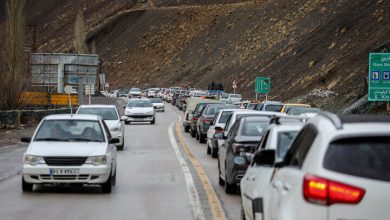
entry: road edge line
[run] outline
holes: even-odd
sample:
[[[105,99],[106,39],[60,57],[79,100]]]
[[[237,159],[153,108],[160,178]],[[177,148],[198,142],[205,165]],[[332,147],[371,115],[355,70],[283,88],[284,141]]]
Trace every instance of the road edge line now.
[[[208,177],[203,167],[197,159],[190,149],[190,148],[184,140],[184,138],[180,132],[179,123],[176,123],[176,132],[180,143],[183,147],[184,150],[194,167],[206,192],[209,204],[210,205],[214,220],[222,220],[226,219],[226,216],[223,210],[220,202],[213,187],[212,186]]]
[[[196,220],[205,220],[205,216],[202,208],[197,190],[190,170],[181,152],[180,151],[173,133],[173,127],[175,123],[173,122],[169,125],[168,132],[171,144],[172,147],[178,160],[179,164],[181,167],[185,178],[187,189],[188,194],[190,199],[191,206],[193,218]]]

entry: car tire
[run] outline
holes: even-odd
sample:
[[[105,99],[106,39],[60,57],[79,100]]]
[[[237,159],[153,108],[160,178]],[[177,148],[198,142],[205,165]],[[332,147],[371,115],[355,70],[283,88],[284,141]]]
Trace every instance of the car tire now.
[[[33,190],[33,185],[35,184],[28,183],[25,181],[23,177],[22,178],[22,191],[25,192],[32,192]]]
[[[195,135],[196,140],[200,141],[199,140],[199,134],[196,130]]]
[[[110,176],[106,182],[102,184],[102,193],[107,194],[111,193],[112,191],[113,182],[113,178],[110,172]]]
[[[217,158],[218,156],[218,151],[216,151],[216,150],[212,148],[211,151],[211,157],[213,158]]]
[[[191,129],[187,126],[186,127],[185,125],[184,130],[187,134],[190,130]]]
[[[244,210],[242,204],[241,207],[241,220],[246,220]]]
[[[225,167],[225,181],[224,190],[226,194],[231,194],[235,193],[236,189],[236,185],[234,184],[230,184],[227,179],[228,179],[227,176],[227,171]],[[226,165],[225,166],[226,168]]]
[[[112,178],[113,180],[112,181],[112,185],[115,186],[116,186],[116,180],[117,166],[114,174]]]
[[[199,135],[199,143],[205,143],[205,135],[201,133],[197,134]]]
[[[207,143],[207,154],[210,155],[211,153],[211,149],[209,145]]]
[[[124,147],[125,142],[124,144],[124,139],[123,137],[122,144],[119,146],[117,146],[117,150],[119,151],[123,151]]]
[[[151,124],[155,124],[155,118],[153,118],[153,121],[152,119]]]
[[[125,125],[129,125],[131,123],[129,121],[125,121]]]
[[[219,181],[218,182],[220,186],[222,186],[226,183],[225,182],[221,177],[220,166],[219,160],[218,162],[218,171],[219,175],[218,178],[219,176]]]

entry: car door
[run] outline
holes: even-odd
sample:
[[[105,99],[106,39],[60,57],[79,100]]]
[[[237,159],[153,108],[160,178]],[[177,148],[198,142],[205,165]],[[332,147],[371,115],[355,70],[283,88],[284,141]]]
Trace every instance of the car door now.
[[[288,202],[294,201],[294,192],[302,192],[302,182],[304,173],[301,169],[307,154],[318,133],[316,129],[313,125],[308,124],[303,128],[294,141],[284,160],[284,167],[279,170],[275,175],[265,196],[265,208],[268,210],[264,210],[266,217],[265,219],[283,219],[284,212],[280,211],[289,204]]]
[[[220,171],[222,175],[223,178],[225,178],[225,170],[226,160],[227,146],[228,148],[227,143],[230,136],[231,138],[231,132],[229,132],[226,137],[226,140],[220,145],[219,152],[219,157]]]
[[[225,154],[224,152],[225,157],[223,161],[224,163],[224,171],[230,169],[232,166],[234,154],[233,156],[233,145],[235,138],[238,133],[239,125],[240,127],[240,122],[238,121],[233,124],[233,125],[228,134],[225,144],[224,143],[225,149]],[[226,178],[226,172],[224,177]]]
[[[253,208],[253,199],[255,199],[256,184],[256,180],[258,180],[258,178],[256,178],[256,174],[258,174],[259,166],[255,164],[253,160],[252,161],[245,174],[245,175],[241,181],[241,185],[242,201],[244,208],[245,215],[246,215],[249,220],[253,220],[254,218],[253,213],[254,215]],[[271,130],[267,130],[262,136],[264,137],[259,144],[257,151],[264,149],[268,141],[267,141]]]
[[[112,144],[108,144],[108,149],[107,149],[109,157],[110,155],[112,159],[112,168],[113,174],[116,170],[116,165],[117,155],[117,151],[116,146]],[[111,136],[110,129],[109,131],[108,127],[104,121],[102,120],[103,127],[105,131],[107,139],[107,143],[108,142],[110,141],[112,137]]]

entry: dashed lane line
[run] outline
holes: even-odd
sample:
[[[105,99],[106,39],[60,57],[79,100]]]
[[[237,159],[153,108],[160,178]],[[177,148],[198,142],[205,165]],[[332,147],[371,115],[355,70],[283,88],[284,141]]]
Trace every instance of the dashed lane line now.
[[[190,170],[183,156],[180,151],[173,133],[173,129],[174,123],[171,123],[168,129],[169,138],[170,138],[171,145],[175,153],[181,167],[184,174],[185,179],[187,188],[187,191],[189,195],[192,211],[193,216],[195,220],[205,220],[205,216],[202,208],[197,190],[195,186],[193,178]]]
[[[176,130],[177,136],[181,145],[182,145],[185,152],[192,163],[198,175],[207,195],[208,201],[210,205],[213,217],[214,220],[222,220],[226,219],[225,214],[223,211],[221,204],[218,198],[214,189],[211,184],[209,179],[203,167],[194,155],[185,141],[179,127],[179,123],[176,123]]]

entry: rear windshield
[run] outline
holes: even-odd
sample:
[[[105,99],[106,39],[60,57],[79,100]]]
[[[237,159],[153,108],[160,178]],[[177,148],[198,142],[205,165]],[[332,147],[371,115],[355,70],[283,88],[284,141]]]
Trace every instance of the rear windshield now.
[[[153,106],[150,100],[132,100],[128,103],[128,107],[153,107]]]
[[[241,98],[241,95],[237,94],[234,94],[229,96],[232,98]]]
[[[242,135],[245,136],[258,136],[260,137],[263,130],[263,129],[269,125],[269,122],[267,121],[250,121],[245,123],[242,131]]]
[[[163,103],[162,99],[158,98],[154,98],[149,100],[153,103]]]
[[[218,112],[221,109],[225,109],[229,107],[230,106],[212,105],[208,107],[204,114],[207,115],[213,115],[215,116]]]
[[[293,109],[292,107],[290,111],[289,109],[289,113],[292,115],[298,115],[308,113],[319,113],[321,110],[317,108],[309,108],[293,107]]]
[[[77,114],[87,114],[103,116],[101,117],[105,120],[118,120],[118,116],[116,110],[113,108],[80,108]]]
[[[233,111],[226,111],[222,112],[222,113],[218,122],[219,123],[226,123],[230,116],[232,115]]]
[[[203,110],[208,103],[200,103],[197,109],[196,108],[196,112],[194,114],[195,116],[199,116],[199,115]]]
[[[331,143],[325,156],[324,163],[324,168],[337,172],[360,177],[390,182],[390,137],[360,137],[358,138],[352,138],[339,140]]]
[[[265,111],[280,112],[283,107],[283,105],[266,105],[265,110]]]
[[[284,158],[287,152],[290,147],[292,142],[296,135],[297,135],[298,131],[283,131],[285,132],[280,132],[278,133],[277,148],[277,157],[280,158]]]

